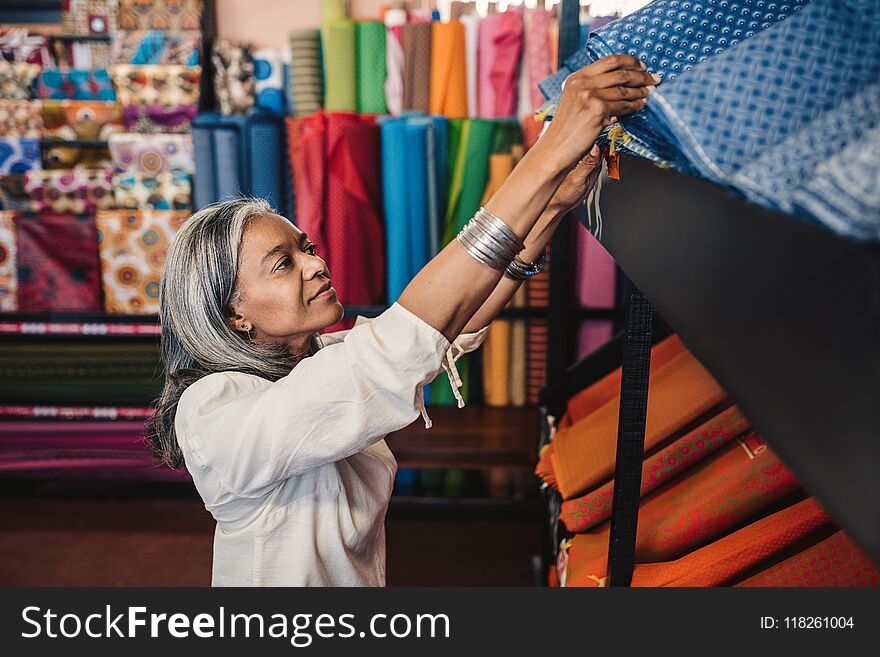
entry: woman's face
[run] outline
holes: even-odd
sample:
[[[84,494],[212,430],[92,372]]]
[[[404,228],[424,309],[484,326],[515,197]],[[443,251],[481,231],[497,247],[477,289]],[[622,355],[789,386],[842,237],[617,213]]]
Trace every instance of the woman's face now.
[[[331,286],[330,276],[325,262],[315,254],[315,246],[308,237],[285,218],[276,214],[266,214],[252,219],[243,233],[239,257],[237,282],[239,294],[238,301],[230,306],[229,319],[235,329],[240,331],[249,326],[251,338],[257,342],[287,344],[293,354],[305,353],[312,335],[338,322],[343,317],[343,308],[337,299],[335,290]]]

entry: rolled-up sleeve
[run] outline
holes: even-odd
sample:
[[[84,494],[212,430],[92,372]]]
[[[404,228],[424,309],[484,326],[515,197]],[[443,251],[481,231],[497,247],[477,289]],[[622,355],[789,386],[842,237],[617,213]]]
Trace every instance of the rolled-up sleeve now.
[[[450,344],[440,332],[396,303],[377,318],[357,325],[341,341],[328,345],[294,367],[290,374],[275,382],[242,373],[228,372],[211,374],[190,386],[181,397],[176,416],[177,436],[186,457],[198,466],[211,468],[227,489],[241,496],[259,496],[278,481],[355,454],[390,433],[409,425],[423,409],[422,388],[440,372]]]

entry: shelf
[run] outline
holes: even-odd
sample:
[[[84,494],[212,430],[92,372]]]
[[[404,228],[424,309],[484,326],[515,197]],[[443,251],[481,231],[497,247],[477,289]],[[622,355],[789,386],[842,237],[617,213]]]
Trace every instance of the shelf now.
[[[741,201],[705,182],[631,158],[621,163],[622,182],[605,185],[602,196],[603,244],[695,356],[708,368],[809,491],[875,560],[880,561],[880,435],[880,248],[839,238],[827,231]]]
[[[72,140],[58,139],[49,137],[41,139],[41,147],[48,148],[58,147],[79,148],[108,148],[108,141],[104,140]]]
[[[112,35],[102,35],[92,34],[88,35],[70,34],[55,34],[48,37],[50,41],[54,40],[66,42],[81,42],[85,41],[102,42],[112,42]]]
[[[62,0],[11,0],[0,4],[0,23],[60,23],[62,18]]]
[[[533,468],[537,458],[539,422],[539,414],[537,408],[497,408],[470,406],[463,408],[429,406],[427,410],[434,424],[428,431],[419,419],[407,428],[389,435],[386,440],[401,467],[446,468],[478,468],[498,466]]]
[[[122,421],[127,420],[144,420],[152,415],[152,409],[148,407],[126,407],[104,406],[100,407],[82,406],[21,405],[2,405],[0,409],[0,419],[21,419],[98,420]]]

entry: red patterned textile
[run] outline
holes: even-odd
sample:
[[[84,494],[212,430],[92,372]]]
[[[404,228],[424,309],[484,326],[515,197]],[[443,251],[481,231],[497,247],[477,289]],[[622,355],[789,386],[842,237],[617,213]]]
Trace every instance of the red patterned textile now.
[[[640,506],[636,550],[636,563],[660,562],[678,558],[723,536],[796,490],[799,485],[793,474],[757,435],[750,435],[729,444],[713,457],[701,463],[645,499]],[[569,566],[569,582],[577,582],[589,577],[603,575],[606,567],[610,528],[607,522],[593,531],[576,535],[573,541]]]
[[[745,580],[737,585],[743,587],[876,587],[880,584],[878,569],[848,535],[840,531],[811,547]]]
[[[40,213],[20,215],[16,221],[16,230],[18,250],[18,307],[21,312],[47,311],[97,311],[101,310],[98,244],[94,215],[84,215]]]
[[[732,407],[722,412],[679,439],[667,445],[643,461],[641,495],[644,496],[665,484],[673,478],[717,451],[741,434],[749,429],[749,422],[738,408]],[[613,497],[613,480],[586,494],[563,503],[560,517],[569,531],[574,533],[587,531],[610,517]]]

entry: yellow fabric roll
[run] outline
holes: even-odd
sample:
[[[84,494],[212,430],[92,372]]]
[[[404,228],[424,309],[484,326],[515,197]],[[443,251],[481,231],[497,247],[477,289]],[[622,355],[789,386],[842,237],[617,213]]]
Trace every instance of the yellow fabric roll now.
[[[510,350],[510,375],[509,388],[510,404],[517,407],[525,406],[527,399],[527,333],[525,320],[513,320],[511,329]],[[519,289],[512,299],[511,307],[522,308],[528,306],[525,283]]]
[[[433,22],[432,27],[430,97],[430,114],[441,115],[451,118],[464,118],[468,117],[467,96],[467,84],[464,25],[456,20],[448,23]]]

